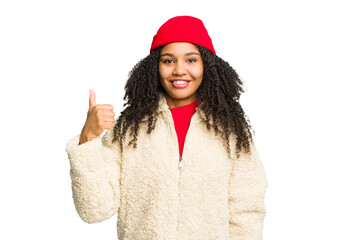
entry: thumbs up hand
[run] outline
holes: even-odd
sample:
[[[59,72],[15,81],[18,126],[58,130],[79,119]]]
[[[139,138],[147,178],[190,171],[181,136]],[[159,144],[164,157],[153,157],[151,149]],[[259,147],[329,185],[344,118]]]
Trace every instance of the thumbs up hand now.
[[[96,104],[96,96],[94,91],[90,89],[89,107],[86,121],[83,128],[80,136],[80,140],[79,144],[89,141],[101,135],[105,129],[110,129],[113,127],[115,120],[115,114],[113,110],[113,106],[109,104]]]

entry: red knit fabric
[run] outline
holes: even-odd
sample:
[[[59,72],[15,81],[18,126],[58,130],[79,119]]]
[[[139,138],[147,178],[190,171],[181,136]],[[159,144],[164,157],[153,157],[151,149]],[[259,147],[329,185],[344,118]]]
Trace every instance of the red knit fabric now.
[[[180,157],[182,157],[182,153],[186,135],[187,132],[189,127],[191,118],[195,112],[198,105],[198,101],[196,101],[192,103],[181,107],[175,108],[170,109],[170,110],[172,114],[178,139]]]
[[[161,26],[157,32],[157,34],[153,37],[153,41],[151,46],[150,51],[151,52],[158,47],[174,42],[188,42],[192,43],[197,44],[206,48],[216,54],[215,50],[213,46],[212,41],[203,23],[200,19],[190,16],[178,16],[172,18],[167,21]]]

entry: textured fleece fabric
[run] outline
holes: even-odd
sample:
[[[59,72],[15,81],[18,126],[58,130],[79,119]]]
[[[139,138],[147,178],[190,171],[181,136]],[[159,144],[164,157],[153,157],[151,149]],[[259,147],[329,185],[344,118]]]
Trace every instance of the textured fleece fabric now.
[[[138,136],[137,149],[125,144],[124,152],[120,155],[119,142],[112,143],[113,128],[106,131],[105,135],[79,145],[80,134],[70,139],[66,145],[66,150],[69,157],[73,196],[75,207],[82,220],[88,223],[100,222],[118,213],[118,221],[117,225],[118,239],[125,240],[188,240],[192,239],[201,240],[227,239],[234,240],[261,240],[265,210],[264,198],[267,187],[267,180],[264,169],[254,145],[251,145],[251,154],[243,153],[236,159],[234,152],[236,138],[231,134],[231,158],[228,157],[224,143],[219,134],[215,135],[213,128],[209,133],[206,127],[204,114],[199,107],[192,117],[183,149],[182,167],[178,168],[179,154],[178,142],[171,113],[163,94],[159,104],[159,114],[156,127],[151,134],[147,134],[147,117],[144,118]],[[125,139],[126,143],[133,138],[128,131]]]

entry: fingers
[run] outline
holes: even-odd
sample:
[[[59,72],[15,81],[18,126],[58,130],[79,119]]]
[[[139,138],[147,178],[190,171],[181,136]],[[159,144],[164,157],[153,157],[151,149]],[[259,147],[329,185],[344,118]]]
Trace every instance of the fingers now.
[[[110,104],[96,104],[96,96],[94,90],[90,89],[89,105],[89,109],[95,107],[95,106],[100,109],[104,109],[113,110],[113,106]]]
[[[115,108],[110,104],[96,104],[96,96],[94,90],[90,89],[89,105],[89,109],[87,113],[87,118],[84,127],[85,130],[86,128],[86,132],[83,132],[84,135],[95,136],[99,136],[103,133],[104,129],[110,129],[114,127],[115,119],[115,114],[113,110]]]
[[[105,122],[105,124],[103,126],[104,129],[110,129],[114,127],[114,123],[112,122]]]
[[[110,104],[98,104],[95,106],[99,109],[113,110],[113,106]]]
[[[106,129],[110,129],[114,127],[115,119],[113,116],[103,116],[101,123],[100,122],[101,128]]]
[[[112,128],[115,121],[115,114],[113,110],[115,108],[110,104],[96,104],[96,96],[94,90],[90,89],[89,105],[88,118],[91,125],[95,126],[95,125],[99,126],[100,130],[105,127],[105,128],[109,127]]]
[[[114,111],[106,109],[102,109],[98,108],[97,110],[96,108],[96,112],[95,114],[102,117],[113,118],[115,117],[115,115]]]
[[[105,123],[114,123],[115,122],[115,118],[111,117],[107,117],[103,119]]]
[[[90,88],[90,92],[89,105],[89,109],[96,106],[96,97],[95,92],[91,89]]]

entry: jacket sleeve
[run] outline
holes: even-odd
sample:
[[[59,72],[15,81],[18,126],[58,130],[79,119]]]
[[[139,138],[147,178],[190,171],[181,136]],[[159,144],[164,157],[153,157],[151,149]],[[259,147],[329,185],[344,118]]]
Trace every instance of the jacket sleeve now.
[[[231,175],[229,181],[229,200],[228,198],[229,208],[230,240],[261,240],[262,238],[263,222],[266,212],[264,200],[268,184],[264,169],[253,143],[250,143],[251,149],[251,153],[243,153],[234,161]]]
[[[108,130],[103,137],[100,136],[89,141],[79,145],[80,134],[74,137],[67,142],[66,149],[70,163],[70,173],[73,198],[76,210],[82,220],[88,223],[93,223],[100,222],[113,216],[118,211],[120,204],[120,186],[121,158],[119,148],[116,143],[112,144],[111,142],[113,135],[113,128]]]

